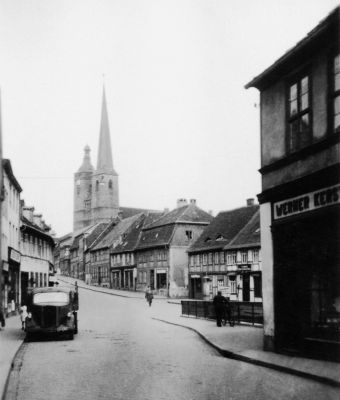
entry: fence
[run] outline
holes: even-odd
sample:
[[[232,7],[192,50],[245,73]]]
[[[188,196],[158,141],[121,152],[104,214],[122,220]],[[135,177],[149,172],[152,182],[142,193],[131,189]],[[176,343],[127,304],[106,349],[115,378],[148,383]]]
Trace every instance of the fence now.
[[[263,312],[262,303],[240,302],[230,302],[230,303],[235,321],[237,323],[245,322],[253,324],[263,324]],[[193,316],[197,318],[216,319],[214,307],[212,301],[186,300],[181,300],[182,310],[182,315]]]

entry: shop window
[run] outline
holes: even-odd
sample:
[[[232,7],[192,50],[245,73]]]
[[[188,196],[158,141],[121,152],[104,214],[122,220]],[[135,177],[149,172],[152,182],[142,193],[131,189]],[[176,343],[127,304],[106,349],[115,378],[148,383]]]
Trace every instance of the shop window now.
[[[262,298],[262,280],[260,275],[255,275],[253,276],[254,282],[254,296],[260,298]]]
[[[311,122],[310,95],[310,80],[308,75],[303,75],[302,77],[290,84],[288,98],[288,122],[287,131],[288,129],[287,145],[289,153],[294,152],[309,145],[311,142]]]
[[[334,75],[333,82],[333,108],[334,118],[333,122],[334,126],[334,132],[340,132],[340,54],[339,54],[334,57],[334,66],[333,71]]]

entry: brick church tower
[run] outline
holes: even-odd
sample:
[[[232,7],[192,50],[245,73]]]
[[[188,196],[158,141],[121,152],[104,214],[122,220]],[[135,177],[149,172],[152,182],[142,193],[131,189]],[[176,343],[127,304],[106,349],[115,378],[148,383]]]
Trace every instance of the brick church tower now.
[[[103,91],[100,132],[97,163],[96,169],[91,165],[90,156],[90,150],[88,146],[85,147],[85,153],[83,163],[79,169],[74,175],[74,224],[73,229],[76,230],[83,227],[101,222],[107,222],[118,216],[119,208],[118,174],[114,170],[113,166],[111,142],[105,92],[105,87]]]

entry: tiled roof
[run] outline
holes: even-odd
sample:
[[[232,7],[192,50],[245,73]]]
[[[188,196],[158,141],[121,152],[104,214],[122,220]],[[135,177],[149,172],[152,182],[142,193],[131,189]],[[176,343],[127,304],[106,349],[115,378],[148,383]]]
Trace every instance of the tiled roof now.
[[[53,236],[49,235],[48,231],[41,228],[37,225],[28,220],[26,217],[22,216],[21,217],[22,224],[33,229],[39,233],[41,235],[42,235],[47,238],[54,243],[56,241],[51,237]]]
[[[140,214],[138,214],[131,217],[123,219],[116,224],[113,224],[106,229],[108,229],[108,233],[103,235],[103,236],[99,242],[94,245],[91,249],[91,251],[95,251],[100,249],[109,248],[115,242],[113,241],[119,240],[120,236],[127,230],[128,230],[131,225],[139,218],[140,218]]]
[[[142,231],[141,237],[138,244],[136,248],[141,250],[142,249],[150,248],[155,247],[162,247],[169,244],[173,234],[173,232],[176,226],[175,224],[170,224],[163,226],[158,226],[154,228],[145,230]]]
[[[272,75],[275,77],[283,74],[277,72],[279,68],[284,68],[288,61],[293,57],[300,53],[308,47],[306,46],[310,46],[311,41],[316,40],[320,36],[326,33],[329,28],[332,24],[335,26],[334,31],[335,35],[334,36],[338,35],[339,28],[340,12],[340,7],[338,6],[328,14],[325,18],[321,20],[319,24],[313,29],[301,40],[293,47],[286,52],[276,61],[269,67],[259,75],[254,78],[247,84],[246,84],[245,88],[256,87],[260,87],[264,81],[268,79],[268,76]],[[299,61],[302,55],[300,54]]]
[[[220,212],[206,228],[198,239],[192,244],[188,250],[188,252],[195,252],[213,249],[222,249],[233,240],[238,233],[239,233],[258,211],[260,207],[257,205],[239,208],[229,211]]]
[[[203,224],[210,223],[213,218],[212,216],[198,207],[194,204],[190,204],[175,209],[167,213],[151,224],[146,228],[149,229],[166,225],[170,224],[181,223],[197,223],[197,224],[201,223]]]
[[[109,223],[98,223],[86,237],[86,241],[87,247],[90,247],[103,231],[108,227]]]
[[[120,207],[119,209],[121,218],[123,219],[128,218],[137,214],[144,213],[159,213],[160,211],[144,209],[135,208],[125,207]]]
[[[244,247],[260,246],[260,211],[258,210],[244,227],[228,245],[226,245],[224,249],[228,249]]]
[[[154,220],[159,218],[163,213],[156,213],[152,212],[147,214],[141,214],[139,218],[131,225],[123,241],[114,248],[112,248],[111,253],[119,253],[129,251],[133,251],[138,244],[141,234],[142,229],[154,221]]]

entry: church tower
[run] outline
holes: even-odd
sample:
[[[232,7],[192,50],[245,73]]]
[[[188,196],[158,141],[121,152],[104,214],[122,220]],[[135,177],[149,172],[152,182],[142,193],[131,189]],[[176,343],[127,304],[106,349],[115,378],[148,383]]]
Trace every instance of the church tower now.
[[[74,231],[80,228],[90,225],[92,220],[91,200],[92,198],[92,178],[94,169],[91,163],[90,156],[90,150],[89,146],[84,147],[84,152],[85,152],[82,165],[74,175],[74,214],[73,229]]]
[[[114,170],[113,165],[111,143],[109,124],[106,101],[105,88],[103,88],[102,106],[101,115],[100,132],[98,152],[97,165],[96,169],[93,173],[92,178],[92,217],[93,223],[104,222],[108,222],[109,220],[118,216],[119,207],[118,175]]]
[[[113,218],[118,217],[119,209],[118,174],[114,170],[113,165],[111,143],[105,91],[103,87],[102,107],[101,114],[100,132],[97,163],[96,169],[92,166],[90,158],[90,149],[87,145],[84,150],[85,152],[83,162],[80,168],[74,175],[74,216],[73,231],[77,230],[87,226],[102,222],[108,222]]]

